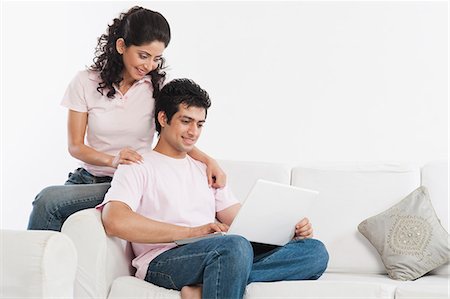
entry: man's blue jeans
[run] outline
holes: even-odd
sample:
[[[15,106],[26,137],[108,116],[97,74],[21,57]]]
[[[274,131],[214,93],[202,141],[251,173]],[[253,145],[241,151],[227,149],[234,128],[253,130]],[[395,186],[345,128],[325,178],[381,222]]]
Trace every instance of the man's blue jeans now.
[[[51,230],[60,231],[64,222],[69,216],[78,211],[94,207],[102,202],[107,191],[110,187],[111,177],[98,177],[94,176],[82,168],[80,168],[70,173],[65,185],[55,186],[51,186],[44,189],[37,195],[33,203],[33,209],[29,219],[28,230]]]
[[[315,239],[293,240],[284,246],[280,247],[272,247],[265,251],[258,250],[259,244],[253,244],[241,236],[229,235],[200,241],[171,249],[157,256],[149,265],[145,280],[152,283],[166,288],[180,290],[183,286],[190,285],[202,284],[202,298],[229,299],[242,298],[247,284],[253,282],[267,282],[287,280],[311,280],[318,279],[326,269],[328,261],[328,253],[323,243]]]

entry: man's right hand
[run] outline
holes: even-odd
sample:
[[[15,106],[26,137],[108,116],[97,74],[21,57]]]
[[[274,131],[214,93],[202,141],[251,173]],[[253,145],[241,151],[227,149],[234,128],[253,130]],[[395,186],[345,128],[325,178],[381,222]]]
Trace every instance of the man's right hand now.
[[[217,232],[227,232],[229,228],[229,226],[225,224],[218,222],[214,223],[210,223],[200,226],[195,227],[191,227],[189,230],[189,237],[194,237],[201,236]]]

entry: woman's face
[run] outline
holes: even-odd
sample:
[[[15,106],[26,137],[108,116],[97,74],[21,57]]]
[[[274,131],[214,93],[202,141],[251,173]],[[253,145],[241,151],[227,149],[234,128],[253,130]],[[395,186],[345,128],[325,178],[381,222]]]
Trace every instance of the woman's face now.
[[[131,82],[142,79],[146,75],[153,70],[156,69],[162,57],[162,54],[165,49],[165,43],[158,41],[153,41],[149,43],[138,46],[130,45],[132,46],[127,47],[123,39],[118,39],[116,43],[117,51],[122,55],[124,64],[123,77],[125,81]]]

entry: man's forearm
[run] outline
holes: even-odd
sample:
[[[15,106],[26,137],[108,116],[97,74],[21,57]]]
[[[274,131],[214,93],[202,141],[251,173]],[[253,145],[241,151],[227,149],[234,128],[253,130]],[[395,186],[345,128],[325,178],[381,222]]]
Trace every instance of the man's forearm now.
[[[145,217],[132,211],[128,206],[121,202],[117,201],[111,201],[104,206],[102,213],[102,219],[105,230],[108,235],[118,237],[131,242],[140,243],[169,243],[176,240],[190,237],[191,228],[171,224],[153,220]]]
[[[230,227],[234,219],[239,211],[241,207],[241,203],[237,203],[223,210],[216,213],[216,216],[219,221],[228,225]]]

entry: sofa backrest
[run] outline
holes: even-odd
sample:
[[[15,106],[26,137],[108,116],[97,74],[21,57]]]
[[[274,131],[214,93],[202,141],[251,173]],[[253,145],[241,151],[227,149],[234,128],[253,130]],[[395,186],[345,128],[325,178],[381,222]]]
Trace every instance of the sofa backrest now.
[[[358,232],[357,227],[360,222],[367,218],[380,213],[401,200],[420,185],[420,169],[411,165],[371,163],[343,163],[330,165],[299,166],[292,169],[292,185],[315,190],[320,192],[316,205],[309,217],[314,227],[315,237],[321,240],[326,246],[330,254],[330,258],[327,272],[378,273],[386,273],[380,258],[373,246]]]
[[[450,233],[449,208],[449,189],[448,161],[433,161],[423,166],[421,172],[421,181],[423,186],[427,187],[431,201],[436,212],[437,216],[440,220],[443,227]],[[450,264],[448,263],[431,272],[434,274],[441,274],[448,275],[450,272]]]
[[[291,166],[286,164],[273,163],[255,162],[234,161],[220,160],[219,163],[227,175],[227,185],[242,203],[246,198],[258,178],[285,184],[290,184],[291,180]]]

